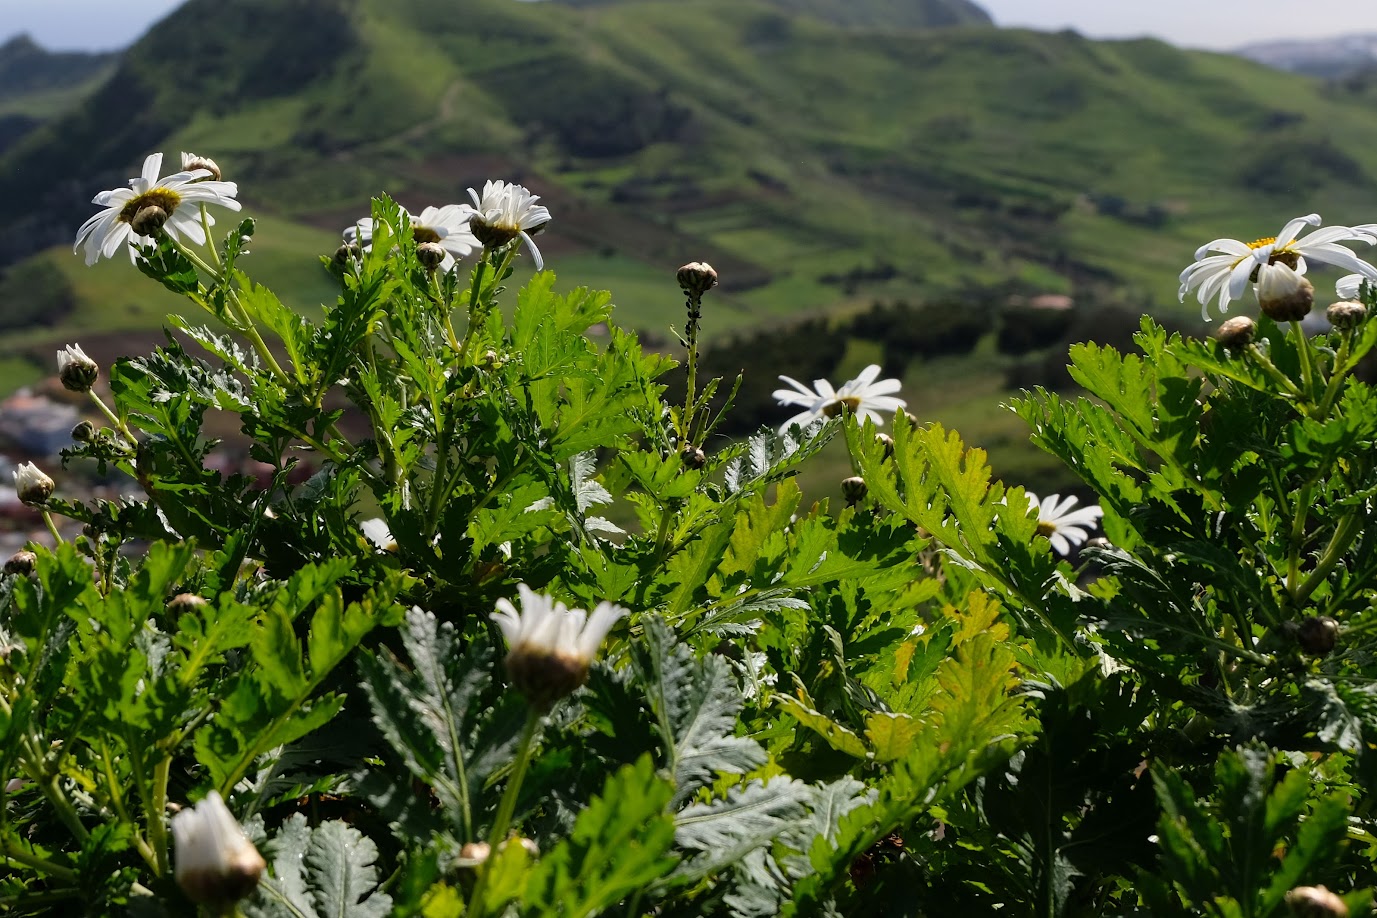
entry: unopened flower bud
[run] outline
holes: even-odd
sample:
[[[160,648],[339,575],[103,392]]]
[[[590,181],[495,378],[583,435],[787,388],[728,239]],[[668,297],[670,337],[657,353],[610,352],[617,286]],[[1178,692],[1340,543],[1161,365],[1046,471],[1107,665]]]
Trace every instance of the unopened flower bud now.
[[[533,840],[523,836],[518,839],[521,846],[531,858],[538,858],[540,854],[540,850],[538,844]]]
[[[167,221],[169,215],[166,210],[155,204],[142,207],[134,216],[130,223],[133,232],[140,236],[152,236],[161,230]]]
[[[1362,303],[1351,301],[1339,301],[1329,306],[1326,311],[1326,318],[1336,328],[1343,330],[1355,328],[1367,318],[1367,309]]]
[[[213,180],[218,181],[222,180],[222,173],[219,167],[213,159],[196,155],[184,151],[181,153],[182,171],[206,170],[212,174],[208,177],[202,177],[195,181]]]
[[[677,273],[677,279],[680,286],[686,295],[693,297],[700,297],[705,293],[718,285],[718,275],[711,265],[705,262],[693,262],[682,266]]]
[[[59,378],[66,389],[76,392],[89,392],[99,375],[99,365],[83,351],[78,344],[71,344],[56,352]]]
[[[446,250],[438,242],[422,242],[417,247],[416,251],[417,259],[426,269],[433,270],[438,268],[445,258]]]
[[[1219,327],[1216,333],[1216,338],[1227,350],[1236,351],[1244,349],[1254,341],[1256,333],[1256,323],[1251,317],[1243,316],[1237,316],[1223,322]]]
[[[863,477],[850,477],[841,481],[841,491],[849,506],[854,506],[866,497],[869,488]]]
[[[198,610],[208,605],[208,601],[199,595],[188,593],[180,593],[166,603],[167,612],[177,615]]]
[[[704,468],[707,460],[705,452],[701,448],[690,445],[685,447],[681,453],[681,458],[683,465],[687,468],[696,470]]]
[[[83,420],[73,427],[71,432],[71,436],[74,441],[83,443],[89,442],[94,438],[95,432],[95,428],[92,422],[88,420]]]
[[[459,854],[459,866],[466,867],[475,867],[480,865],[488,859],[491,853],[491,847],[487,842],[466,842],[461,848]]]
[[[895,449],[895,441],[893,437],[884,433],[878,433],[875,440],[882,446],[884,458],[887,459],[893,456]]]
[[[345,267],[352,261],[361,261],[363,257],[363,249],[356,243],[347,243],[341,245],[336,251],[333,257],[334,263],[340,267]]]
[[[1329,890],[1324,885],[1312,887],[1298,887],[1286,892],[1285,901],[1292,914],[1298,918],[1348,918],[1350,912],[1347,906],[1339,896]]]
[[[171,821],[175,854],[175,880],[193,902],[222,910],[246,897],[257,887],[266,863],[216,791],[211,791],[201,802],[176,814]]]
[[[14,473],[14,484],[19,500],[26,504],[40,504],[47,500],[53,492],[55,485],[54,481],[31,462],[26,462],[18,467]]]
[[[1296,639],[1302,650],[1309,655],[1320,656],[1327,655],[1335,648],[1340,631],[1339,623],[1333,618],[1328,616],[1308,617],[1300,623],[1296,635]]]
[[[1310,313],[1314,303],[1314,288],[1310,281],[1284,263],[1260,266],[1257,287],[1257,295],[1262,312],[1277,322],[1298,322]]]
[[[5,563],[3,569],[4,573],[10,575],[22,575],[26,576],[33,573],[37,560],[36,553],[26,550],[22,550],[13,554]]]
[[[487,249],[498,249],[515,239],[520,235],[520,230],[513,226],[499,225],[486,222],[476,213],[470,220],[469,227],[475,238]]]

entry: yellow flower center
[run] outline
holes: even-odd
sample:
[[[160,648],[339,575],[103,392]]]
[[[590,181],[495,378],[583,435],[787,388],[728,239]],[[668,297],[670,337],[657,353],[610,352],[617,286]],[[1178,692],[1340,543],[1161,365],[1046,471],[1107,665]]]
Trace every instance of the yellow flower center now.
[[[1295,252],[1283,247],[1270,253],[1268,260],[1268,265],[1285,264],[1293,270],[1299,269],[1300,256]],[[1263,237],[1247,244],[1249,249],[1256,250],[1275,244],[1277,237]],[[1260,267],[1253,270],[1249,279],[1253,284],[1258,281]],[[1232,263],[1236,266],[1246,259],[1241,258]]]
[[[1049,537],[1056,532],[1056,526],[1050,522],[1039,520],[1036,531],[1038,535]]]
[[[429,227],[421,226],[413,226],[413,236],[417,244],[430,243],[436,243],[440,242],[441,238],[435,230]]]
[[[164,188],[159,187],[137,196],[132,199],[121,209],[118,220],[125,223],[132,223],[136,215],[145,208],[151,206],[156,206],[160,208],[169,216],[176,210],[181,200],[180,196],[174,192]]]

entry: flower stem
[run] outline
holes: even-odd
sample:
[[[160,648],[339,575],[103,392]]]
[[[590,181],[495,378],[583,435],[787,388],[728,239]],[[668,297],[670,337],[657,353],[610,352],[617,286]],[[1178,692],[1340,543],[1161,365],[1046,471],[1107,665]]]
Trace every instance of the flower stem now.
[[[698,351],[697,340],[701,318],[701,293],[686,291],[686,305],[688,317],[686,329],[687,355],[687,370],[686,399],[683,423],[683,435],[685,441],[681,446],[692,446],[695,435],[695,406],[698,360]]]
[[[71,869],[63,867],[45,858],[29,853],[12,841],[5,840],[3,849],[0,853],[4,858],[37,870],[66,882],[73,883],[77,882],[77,873]]]
[[[200,203],[200,213],[202,225],[206,238],[206,244],[211,256],[211,261],[219,273],[222,263],[211,233],[209,217],[205,203]]]
[[[543,714],[532,706],[518,744],[514,766],[489,834],[491,856],[495,856],[508,831],[531,756],[535,739]],[[469,902],[468,918],[481,918],[484,908],[483,896],[487,871],[481,868]]]
[[[1321,421],[1326,419],[1341,390],[1349,370],[1348,363],[1351,350],[1352,333],[1346,332],[1343,336],[1340,346],[1333,363],[1328,384],[1314,418]]]
[[[481,294],[483,282],[488,264],[489,252],[486,248],[482,258],[474,269],[468,307],[468,325],[463,343],[455,349],[461,358],[467,351],[471,341],[480,323],[481,309]]]
[[[164,754],[154,769],[152,796],[147,814],[148,836],[156,859],[155,870],[159,875],[165,875],[168,871],[168,851],[165,818],[169,777],[172,760],[170,755]]]
[[[237,297],[220,268],[211,266],[194,251],[174,237],[168,236],[173,246],[199,269],[215,280],[225,284],[226,301],[234,312],[233,318],[239,326],[236,330],[246,335],[271,372],[282,381],[287,381],[289,377],[281,367]]]
[[[1362,529],[1359,523],[1359,515],[1355,509],[1341,520],[1315,567],[1298,589],[1293,590],[1293,600],[1297,606],[1306,600],[1323,581],[1338,563],[1342,555],[1350,546]]]
[[[136,445],[137,441],[125,422],[118,417],[106,404],[93,389],[88,391],[88,395],[119,433],[129,441],[131,445]]]
[[[1283,373],[1275,365],[1256,344],[1249,344],[1248,351],[1250,356],[1267,375],[1280,385],[1286,394],[1298,400],[1302,400],[1306,397],[1290,378]]]
[[[1306,336],[1300,322],[1296,321],[1291,323],[1293,333],[1296,340],[1296,344],[1304,387],[1304,394],[1307,400],[1312,399],[1315,383],[1310,341]]]
[[[56,526],[51,514],[47,509],[41,511],[42,517],[49,531],[55,540],[55,544],[60,545],[65,541],[62,537]]]

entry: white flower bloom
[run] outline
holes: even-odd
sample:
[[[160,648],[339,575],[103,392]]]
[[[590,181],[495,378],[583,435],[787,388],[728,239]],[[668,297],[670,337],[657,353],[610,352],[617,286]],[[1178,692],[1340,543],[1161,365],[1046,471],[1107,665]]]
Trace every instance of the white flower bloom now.
[[[1355,301],[1359,299],[1363,282],[1369,279],[1360,274],[1349,274],[1339,279],[1336,283],[1336,292],[1339,299]]]
[[[360,527],[365,537],[381,551],[396,552],[398,545],[385,520],[378,518],[372,518],[361,522]]]
[[[209,173],[208,178],[218,181],[223,178],[222,172],[215,160],[183,151],[181,155],[182,171],[187,172],[202,170]]]
[[[505,665],[515,685],[536,706],[546,706],[571,693],[586,681],[589,667],[606,635],[617,621],[628,614],[627,610],[608,602],[601,602],[590,614],[582,609],[571,609],[547,595],[537,594],[524,584],[518,584],[520,611],[507,598],[498,599],[492,619],[501,629],[509,647]]]
[[[184,236],[198,244],[206,242],[198,204],[215,204],[238,212],[241,208],[235,183],[209,180],[210,170],[182,171],[160,179],[158,175],[162,164],[162,153],[154,153],[145,158],[141,176],[130,180],[130,188],[105,191],[95,196],[93,202],[104,209],[90,218],[79,228],[73,249],[74,253],[84,245],[86,265],[92,265],[102,257],[111,257],[125,242],[147,244],[153,241],[151,237],[135,234],[132,224],[136,216],[147,207],[158,207],[166,214],[165,231],[176,238]],[[134,248],[130,248],[131,261],[135,256]]]
[[[891,395],[901,389],[901,381],[894,378],[876,381],[882,369],[876,363],[866,367],[858,377],[845,383],[835,391],[827,380],[815,380],[813,390],[787,375],[778,378],[795,388],[778,389],[772,395],[783,405],[805,408],[780,426],[780,433],[787,432],[792,425],[797,424],[804,427],[822,417],[833,418],[843,411],[850,413],[859,424],[870,418],[877,424],[884,423],[879,411],[895,412],[906,407],[906,401]]]
[[[32,462],[27,462],[20,465],[13,473],[15,490],[20,501],[26,504],[34,504],[41,503],[51,496],[55,486],[55,482]]]
[[[1025,491],[1031,510],[1036,510],[1038,517],[1038,534],[1046,536],[1057,553],[1063,556],[1070,555],[1073,547],[1078,547],[1085,542],[1103,514],[1102,510],[1097,504],[1078,509],[1073,509],[1079,501],[1074,495],[1069,495],[1063,499],[1056,493],[1040,499],[1033,492]]]
[[[518,237],[524,240],[532,256],[537,270],[543,270],[543,259],[531,237],[542,230],[551,220],[550,212],[545,206],[536,204],[541,199],[523,186],[507,182],[490,180],[486,182],[481,196],[471,187],[469,193],[475,208],[470,221],[473,233],[484,246],[496,248]]]
[[[1289,221],[1277,236],[1264,238],[1248,243],[1233,239],[1217,239],[1201,247],[1195,254],[1196,261],[1181,273],[1179,295],[1182,302],[1190,291],[1197,290],[1197,300],[1202,304],[1202,317],[1208,321],[1209,302],[1217,298],[1220,311],[1227,312],[1230,302],[1242,296],[1249,283],[1256,281],[1259,268],[1265,265],[1281,263],[1303,276],[1307,270],[1307,261],[1337,266],[1377,281],[1377,268],[1358,258],[1349,248],[1336,244],[1341,241],[1355,241],[1370,244],[1377,243],[1377,225],[1359,227],[1335,226],[1317,230],[1300,240],[1299,235],[1306,226],[1319,226],[1322,220],[1316,213]]]
[[[56,352],[59,378],[66,389],[77,392],[88,392],[94,384],[99,372],[99,365],[85,353],[78,344],[71,344]]]
[[[266,863],[216,791],[212,791],[194,807],[183,809],[172,818],[171,827],[174,840],[175,879],[191,900],[199,904],[225,906],[246,897],[258,884]]]
[[[441,207],[428,206],[418,216],[407,212],[412,228],[413,236],[417,244],[432,242],[439,244],[445,251],[445,256],[438,269],[442,271],[449,271],[457,261],[481,246],[469,227],[469,220],[473,212],[469,205],[452,204]],[[343,237],[346,244],[359,244],[366,249],[370,248],[373,234],[374,222],[371,217],[365,217],[344,231]]]

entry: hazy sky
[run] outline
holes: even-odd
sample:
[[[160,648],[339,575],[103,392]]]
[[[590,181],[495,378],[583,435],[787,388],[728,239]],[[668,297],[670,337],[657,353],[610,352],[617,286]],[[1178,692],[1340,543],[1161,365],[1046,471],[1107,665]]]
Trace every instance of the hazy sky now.
[[[1358,31],[1377,31],[1377,0],[1125,0],[977,0],[1002,24],[1048,29],[1073,28],[1092,37],[1129,36],[1151,34],[1187,46],[1227,49],[1253,41],[1290,37],[1320,37]],[[21,31],[31,32],[40,43],[50,48],[112,49],[127,45],[153,22],[178,4],[179,0],[0,0],[0,39]]]

